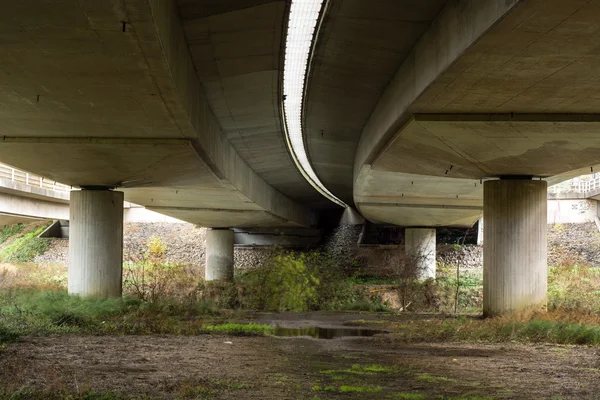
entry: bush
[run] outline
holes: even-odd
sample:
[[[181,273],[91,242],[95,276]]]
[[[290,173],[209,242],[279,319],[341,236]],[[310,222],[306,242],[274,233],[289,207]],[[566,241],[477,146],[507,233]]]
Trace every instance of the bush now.
[[[600,312],[600,269],[586,266],[576,266],[567,267],[550,267],[548,279],[548,309],[552,310],[562,309],[594,312]]]
[[[238,296],[243,307],[252,309],[276,311],[298,311],[348,309],[354,307],[358,309],[381,310],[388,310],[377,296],[371,296],[364,288],[355,286],[349,277],[348,271],[341,267],[330,255],[315,251],[303,253],[289,252],[280,252],[265,264],[261,266],[245,272],[238,277],[238,281],[242,287],[242,294]]]
[[[14,342],[19,339],[19,334],[1,325],[0,326],[0,344],[5,343],[9,343]]]
[[[197,273],[189,270],[184,265],[166,262],[165,258],[167,247],[160,238],[152,235],[147,244],[147,249],[138,262],[125,262],[123,268],[123,284],[124,294],[147,302],[156,302],[168,299],[187,300],[193,302],[197,300],[200,279]]]
[[[245,306],[254,309],[280,311],[306,311],[316,301],[319,279],[306,267],[306,255],[302,254],[298,255],[291,253],[282,253],[274,257],[266,266],[247,272],[241,279],[245,288]]]

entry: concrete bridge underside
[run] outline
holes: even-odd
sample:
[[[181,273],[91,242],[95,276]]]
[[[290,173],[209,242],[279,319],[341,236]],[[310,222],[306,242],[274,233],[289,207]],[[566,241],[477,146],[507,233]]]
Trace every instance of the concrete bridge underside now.
[[[385,0],[330,0],[314,44],[305,93],[304,131],[307,155],[323,185],[370,220],[423,229],[443,225],[469,226],[485,212],[487,249],[486,262],[486,313],[493,314],[529,306],[543,307],[545,297],[544,208],[546,185],[596,168],[600,161],[600,74],[596,71],[600,60],[600,2],[585,0]],[[63,1],[59,5],[27,0],[0,4],[0,132],[0,160],[70,185],[96,189],[120,187],[128,200],[180,219],[214,228],[254,226],[315,226],[318,212],[331,206],[301,177],[287,151],[283,134],[280,85],[288,1],[251,0],[213,1],[112,0],[101,2]],[[112,215],[112,204],[122,198],[99,193],[89,199],[92,209]],[[232,233],[214,230],[214,242],[227,247]],[[523,278],[532,285],[515,283],[520,260],[525,260]],[[224,248],[214,259],[228,260],[229,250]]]
[[[597,170],[600,155],[600,74],[596,71],[600,60],[599,29],[600,3],[595,1],[515,0],[382,1],[372,8],[359,1],[334,0],[321,28],[321,39],[317,42],[307,97],[308,113],[306,120],[309,152],[325,184],[339,197],[351,199],[366,219],[411,227],[470,226],[484,213],[486,221],[486,314],[493,314],[528,307],[544,307],[546,271],[544,232],[546,219],[545,198],[546,183],[556,183],[573,176]],[[519,278],[532,284],[520,285]]]
[[[283,2],[235,2],[225,7],[206,1],[180,1],[113,0],[98,2],[69,1],[58,4],[30,0],[0,4],[0,78],[1,128],[0,159],[4,162],[72,186],[121,188],[128,200],[168,215],[205,226],[313,226],[317,215],[307,205],[323,201],[294,168],[283,141],[279,111],[279,59],[285,7]],[[303,194],[293,201],[288,195],[298,192]]]

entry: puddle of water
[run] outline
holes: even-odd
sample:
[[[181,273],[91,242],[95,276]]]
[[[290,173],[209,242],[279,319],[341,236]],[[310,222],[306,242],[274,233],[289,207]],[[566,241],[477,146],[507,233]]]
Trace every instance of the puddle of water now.
[[[294,328],[288,328],[276,327],[275,334],[277,336],[289,337],[302,336],[308,336],[320,339],[332,339],[342,337],[369,337],[377,334],[386,333],[386,331],[365,329],[349,328],[328,328],[316,327]]]

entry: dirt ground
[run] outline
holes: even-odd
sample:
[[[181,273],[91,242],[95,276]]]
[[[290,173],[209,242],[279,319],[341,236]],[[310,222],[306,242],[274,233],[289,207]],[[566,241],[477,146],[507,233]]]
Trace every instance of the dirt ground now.
[[[184,398],[209,399],[448,399],[599,399],[600,365],[600,349],[596,347],[506,344],[407,344],[389,334],[362,338],[340,338],[328,340],[302,337],[239,337],[210,335],[190,336],[81,336],[27,337],[0,350],[0,388],[12,390],[25,387],[76,393],[88,390],[105,393],[114,393],[132,397],[144,395],[162,399]],[[333,321],[301,315],[294,319],[286,315],[279,320],[295,326]],[[274,320],[273,315],[261,318]]]

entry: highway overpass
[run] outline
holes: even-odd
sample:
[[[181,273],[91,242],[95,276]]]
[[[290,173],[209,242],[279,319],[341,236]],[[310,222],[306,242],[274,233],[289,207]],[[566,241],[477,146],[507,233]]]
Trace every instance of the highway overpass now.
[[[435,226],[469,226],[485,213],[485,313],[490,315],[528,307],[546,307],[546,185],[595,169],[600,161],[600,79],[599,2],[584,0],[278,0],[108,0],[100,2],[24,0],[0,4],[0,161],[83,190],[72,193],[69,292],[81,294],[120,295],[123,200],[127,200],[172,217],[212,228],[207,269],[230,271],[233,227],[312,227],[342,207],[354,207],[370,221],[407,226],[417,253],[429,242]]]

